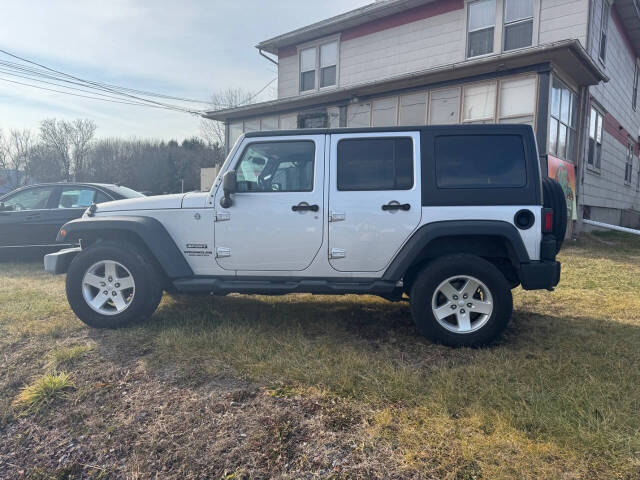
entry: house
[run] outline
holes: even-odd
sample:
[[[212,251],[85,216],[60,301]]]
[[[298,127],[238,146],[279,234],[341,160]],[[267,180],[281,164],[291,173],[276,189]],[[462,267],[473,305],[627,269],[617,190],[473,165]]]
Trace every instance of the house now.
[[[640,211],[640,164],[638,158],[640,127],[638,96],[640,37],[640,5],[634,0],[498,0],[383,0],[261,42],[256,49],[278,66],[278,98],[271,101],[207,113],[208,118],[225,122],[228,149],[244,131],[277,129],[473,123],[527,123],[533,126],[537,139],[542,171],[561,182],[567,194],[571,219],[588,218],[615,224],[635,222]]]

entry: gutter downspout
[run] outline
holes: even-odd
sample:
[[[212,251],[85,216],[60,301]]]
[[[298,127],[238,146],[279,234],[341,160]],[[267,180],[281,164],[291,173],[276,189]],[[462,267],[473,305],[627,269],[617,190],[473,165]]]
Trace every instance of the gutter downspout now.
[[[259,54],[277,66],[278,64],[279,66],[278,61],[277,61],[265,54],[262,50],[263,49],[258,48],[259,52]]]

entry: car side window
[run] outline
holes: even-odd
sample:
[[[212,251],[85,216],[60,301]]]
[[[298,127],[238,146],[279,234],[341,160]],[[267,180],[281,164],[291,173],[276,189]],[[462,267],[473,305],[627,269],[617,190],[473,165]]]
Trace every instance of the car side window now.
[[[522,137],[515,135],[454,135],[454,136],[438,136],[435,141],[435,158],[437,187],[442,188],[490,188],[521,187],[526,184],[526,164],[524,146]]]
[[[247,146],[241,158],[236,167],[237,192],[297,192],[313,190],[313,177],[315,153],[315,144],[311,141],[275,141],[269,142],[253,143]]]
[[[36,187],[18,192],[3,201],[5,211],[16,211],[33,210],[46,209],[51,195],[53,191],[53,187]]]
[[[413,185],[413,145],[412,138],[364,138],[340,140],[337,147],[337,182],[338,190],[343,191],[403,190],[411,189]]]
[[[69,208],[87,208],[93,203],[96,195],[96,191],[90,188],[74,187],[63,187],[60,197],[58,207],[62,209]]]
[[[97,191],[96,194],[94,201],[97,204],[112,201],[113,199],[104,193],[100,191]]]

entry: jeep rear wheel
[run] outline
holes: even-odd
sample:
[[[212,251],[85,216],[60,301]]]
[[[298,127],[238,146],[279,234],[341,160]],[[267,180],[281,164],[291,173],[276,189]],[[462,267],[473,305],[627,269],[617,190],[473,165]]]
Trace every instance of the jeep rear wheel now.
[[[91,246],[76,256],[68,269],[66,284],[67,298],[74,313],[87,325],[97,328],[117,328],[148,317],[155,311],[162,295],[162,289],[157,275],[145,252],[133,244],[105,241]]]
[[[507,324],[512,312],[512,296],[508,282],[498,268],[489,262],[479,257],[461,254],[438,258],[425,266],[416,278],[412,286],[410,298],[412,314],[418,330],[429,339],[450,346],[479,346],[495,340],[502,332]]]

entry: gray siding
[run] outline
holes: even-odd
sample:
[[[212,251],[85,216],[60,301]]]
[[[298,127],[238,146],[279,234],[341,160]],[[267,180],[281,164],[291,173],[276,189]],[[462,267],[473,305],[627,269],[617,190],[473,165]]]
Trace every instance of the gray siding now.
[[[632,107],[632,99],[635,57],[631,52],[613,18],[613,10],[609,19],[606,62],[601,64],[599,58],[602,0],[594,0],[593,7],[589,53],[602,67],[610,78],[609,82],[590,87],[590,93],[593,98],[608,114],[613,116],[628,133],[636,140],[640,131],[640,110],[634,111]],[[631,185],[625,185],[624,179],[626,160],[626,146],[608,132],[603,131],[603,148],[601,169],[598,173],[587,168],[584,175],[584,183],[582,191],[582,202],[586,205],[618,209],[640,209],[640,194],[637,190],[638,174],[638,158],[635,156]]]

